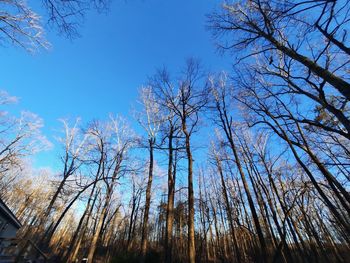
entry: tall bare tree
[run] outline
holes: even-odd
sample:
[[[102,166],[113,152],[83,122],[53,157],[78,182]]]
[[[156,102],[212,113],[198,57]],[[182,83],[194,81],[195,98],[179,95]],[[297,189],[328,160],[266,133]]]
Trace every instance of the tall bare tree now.
[[[143,222],[141,242],[141,263],[145,262],[146,251],[147,253],[148,227],[149,213],[151,202],[151,192],[153,179],[154,167],[154,149],[156,141],[157,134],[162,120],[159,106],[156,100],[151,86],[147,87],[143,87],[140,92],[140,104],[143,106],[142,113],[139,113],[137,117],[138,121],[145,130],[147,134],[149,156],[148,179],[146,190],[145,207],[143,217]]]
[[[181,130],[185,138],[185,147],[187,159],[188,191],[188,262],[193,263],[195,262],[195,232],[194,217],[195,213],[194,206],[193,170],[193,159],[191,145],[191,136],[196,130],[199,119],[199,114],[206,104],[208,98],[205,86],[206,84],[205,76],[200,66],[199,62],[193,59],[189,59],[187,62],[184,70],[178,81],[178,83],[174,84],[169,77],[169,75],[165,70],[160,72],[159,75],[161,81],[157,92],[162,94],[160,96],[165,98],[165,105],[170,108],[173,113],[178,117],[181,124]]]

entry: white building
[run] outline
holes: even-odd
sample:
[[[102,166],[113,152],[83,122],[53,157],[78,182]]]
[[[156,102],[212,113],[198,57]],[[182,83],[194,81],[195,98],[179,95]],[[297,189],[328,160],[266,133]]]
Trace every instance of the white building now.
[[[14,238],[16,238],[16,234],[19,229],[21,228],[21,224],[14,214],[12,212],[2,200],[0,198],[0,261],[2,257],[6,256],[7,253],[4,251],[8,248],[14,245]]]

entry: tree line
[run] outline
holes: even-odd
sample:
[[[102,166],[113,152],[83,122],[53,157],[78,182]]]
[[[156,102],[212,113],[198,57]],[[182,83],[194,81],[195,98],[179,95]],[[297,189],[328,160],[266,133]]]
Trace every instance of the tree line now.
[[[208,26],[217,42],[219,49],[232,55],[235,63],[232,72],[208,72],[198,59],[189,58],[178,72],[170,72],[165,68],[160,69],[147,79],[139,94],[138,105],[132,115],[144,132],[137,135],[125,118],[112,116],[105,120],[96,120],[84,125],[63,120],[64,136],[59,140],[62,147],[60,175],[52,179],[44,174],[31,177],[22,172],[24,157],[44,142],[40,132],[40,122],[27,119],[3,120],[0,156],[0,177],[1,196],[24,224],[19,236],[32,239],[57,262],[73,262],[86,256],[90,262],[342,262],[349,258],[350,222],[349,168],[350,164],[349,134],[350,130],[349,101],[350,97],[349,66],[350,50],[347,44],[350,5],[349,1],[269,1],[249,0],[223,4],[222,8],[208,16]],[[12,99],[3,92],[1,102],[3,106]]]

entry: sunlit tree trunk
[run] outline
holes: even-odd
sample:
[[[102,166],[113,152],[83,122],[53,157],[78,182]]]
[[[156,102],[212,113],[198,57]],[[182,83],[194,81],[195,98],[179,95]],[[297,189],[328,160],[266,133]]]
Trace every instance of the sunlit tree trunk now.
[[[166,221],[165,244],[165,263],[171,263],[172,261],[173,241],[172,243],[173,237],[173,233],[174,211],[174,207],[175,187],[176,161],[174,163],[173,150],[174,152],[173,145],[173,136],[174,130],[173,125],[170,124],[170,128],[168,140],[168,199],[167,204]]]
[[[150,138],[149,141],[149,168],[148,181],[146,190],[145,205],[143,220],[142,232],[141,241],[141,263],[145,262],[146,251],[147,253],[148,232],[148,224],[149,214],[151,199],[151,192],[153,177],[153,173],[154,159],[153,155],[154,149],[155,138]]]

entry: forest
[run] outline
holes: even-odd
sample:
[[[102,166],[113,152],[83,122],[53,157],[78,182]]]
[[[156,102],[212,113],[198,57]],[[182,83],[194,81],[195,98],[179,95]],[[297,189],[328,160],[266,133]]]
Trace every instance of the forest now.
[[[19,117],[8,110],[20,94],[0,93],[0,198],[12,211],[22,225],[17,234],[19,252],[27,248],[29,243],[46,258],[35,262],[141,262],[191,263],[306,262],[350,262],[350,103],[350,2],[345,0],[239,0],[222,2],[219,9],[207,14],[206,26],[216,44],[213,48],[229,56],[232,62],[232,70],[212,72],[196,57],[184,58],[182,67],[174,70],[162,65],[138,87],[138,97],[129,116],[106,114],[105,119],[61,119],[61,135],[57,140],[60,150],[56,158],[59,174],[37,173],[32,175],[26,167],[26,160],[48,144],[41,130],[42,124],[38,116],[24,112]],[[0,0],[0,42],[26,49],[45,49],[48,43],[43,36],[38,16],[22,0]],[[42,0],[50,26],[67,38],[78,34],[77,23],[86,10],[100,10],[108,7],[108,0]],[[14,262],[25,262],[19,253]]]

